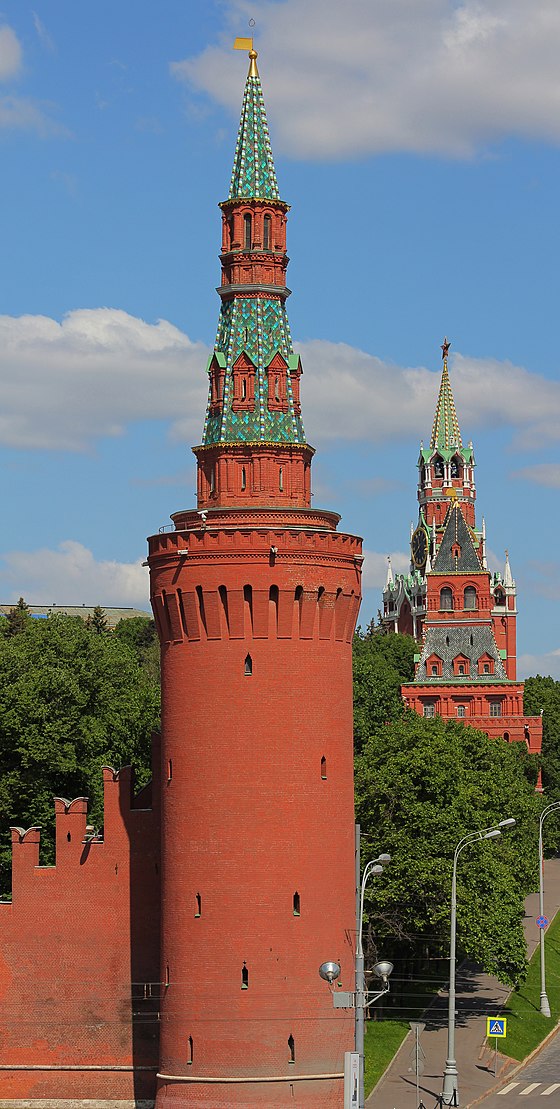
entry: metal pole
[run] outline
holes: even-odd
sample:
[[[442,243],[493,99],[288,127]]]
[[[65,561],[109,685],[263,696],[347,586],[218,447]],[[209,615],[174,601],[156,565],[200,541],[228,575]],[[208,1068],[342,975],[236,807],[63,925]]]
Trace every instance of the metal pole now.
[[[456,881],[458,856],[462,845],[462,841],[457,846],[454,854],[451,901],[450,959],[449,980],[448,1023],[448,1039],[447,1054],[442,1095],[443,1102],[448,1105],[452,1103],[458,1106],[458,1074],[455,1056],[455,1019],[456,997]]]
[[[360,850],[361,844],[361,832],[360,825],[356,823],[355,834],[356,909],[356,944],[355,967],[355,1050],[359,1056],[359,1109],[365,1109],[364,1062],[365,1018],[364,1005],[365,978],[363,949],[362,942],[362,927],[361,904],[362,899],[361,866]]]
[[[455,1057],[455,1020],[456,998],[456,936],[457,884],[457,864],[460,853],[466,846],[475,842],[493,838],[501,835],[502,829],[515,824],[514,819],[508,819],[492,827],[487,828],[465,835],[456,846],[454,854],[452,881],[451,905],[450,945],[449,993],[448,1016],[448,1037],[447,1056],[443,1083],[442,1098],[443,1104],[459,1106],[457,1063]]]
[[[547,1017],[551,1017],[550,1008],[546,990],[545,947],[545,929],[541,926],[539,939],[540,953],[540,974],[541,980],[540,1003],[540,1013]],[[539,826],[539,914],[541,918],[544,916],[544,870],[543,847],[543,823],[546,810],[540,815]]]
[[[540,815],[539,824],[539,916],[544,918],[544,868],[543,845],[543,826],[545,818],[554,810],[560,808],[560,802],[553,802],[545,808]],[[541,984],[540,1001],[540,1012],[547,1017],[552,1016],[546,990],[545,945],[545,928],[541,926],[539,939]]]

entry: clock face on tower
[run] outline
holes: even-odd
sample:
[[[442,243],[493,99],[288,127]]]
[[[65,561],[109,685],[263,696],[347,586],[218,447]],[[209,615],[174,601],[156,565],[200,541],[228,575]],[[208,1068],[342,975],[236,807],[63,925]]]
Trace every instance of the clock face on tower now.
[[[420,524],[414,532],[411,539],[411,554],[413,563],[417,569],[423,569],[426,565],[428,550],[428,537],[424,527]]]

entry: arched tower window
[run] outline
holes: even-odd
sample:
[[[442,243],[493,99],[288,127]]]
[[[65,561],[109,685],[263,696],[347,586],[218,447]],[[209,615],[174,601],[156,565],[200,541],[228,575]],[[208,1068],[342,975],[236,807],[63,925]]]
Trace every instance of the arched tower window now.
[[[300,897],[299,892],[296,891],[293,896],[293,915],[299,918],[300,914]]]
[[[443,459],[439,455],[435,457],[433,462],[434,470],[434,474],[436,478],[444,478],[444,466]]]
[[[244,246],[245,250],[251,250],[252,244],[252,218],[249,213],[245,213],[243,218],[244,230]]]
[[[244,664],[244,672],[245,676],[251,676],[253,672],[253,668],[252,659],[250,655],[251,654],[247,654]]]
[[[267,214],[264,216],[263,227],[263,247],[266,251],[271,249],[271,231],[272,221],[271,216]]]
[[[295,1041],[293,1035],[290,1034],[288,1041],[289,1056],[288,1063],[295,1063]]]
[[[453,611],[453,593],[451,587],[443,587],[440,591],[440,610]]]
[[[241,989],[248,989],[249,983],[249,972],[245,962],[244,961],[242,969],[242,982]]]
[[[477,595],[476,588],[472,586],[467,586],[464,591],[464,609],[469,610],[476,610],[477,606]]]
[[[462,468],[460,460],[456,455],[451,459],[450,468],[450,475],[452,479],[457,479],[461,477],[462,473]]]

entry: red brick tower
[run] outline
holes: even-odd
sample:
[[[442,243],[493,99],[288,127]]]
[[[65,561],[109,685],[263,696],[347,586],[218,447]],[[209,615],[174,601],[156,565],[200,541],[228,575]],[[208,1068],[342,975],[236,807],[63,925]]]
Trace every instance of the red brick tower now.
[[[361,542],[338,532],[336,514],[311,508],[310,469],[313,450],[305,441],[299,401],[300,361],[292,350],[286,312],[286,204],[279,198],[255,53],[251,53],[229,198],[223,204],[221,311],[215,350],[209,362],[209,399],[202,444],[194,449],[198,464],[198,508],[173,514],[174,529],[149,538],[152,601],[162,648],[162,980],[164,985],[157,1109],[185,1106],[340,1106],[344,1052],[353,1044],[353,1014],[336,1009],[317,968],[326,958],[339,961],[343,986],[352,989],[355,925],[351,644],[360,600]]]
[[[401,687],[406,704],[421,715],[455,717],[487,732],[490,736],[525,741],[531,752],[540,752],[542,739],[542,719],[523,716],[523,683],[516,681],[516,590],[507,554],[504,574],[489,572],[486,561],[484,520],[480,530],[476,530],[474,460],[472,443],[463,448],[448,372],[447,357],[449,345],[446,339],[443,345],[443,371],[429,448],[420,447],[418,488],[419,522],[411,537],[411,573],[394,577],[390,569],[384,595],[384,623],[388,629],[413,635],[422,643],[414,682]]]

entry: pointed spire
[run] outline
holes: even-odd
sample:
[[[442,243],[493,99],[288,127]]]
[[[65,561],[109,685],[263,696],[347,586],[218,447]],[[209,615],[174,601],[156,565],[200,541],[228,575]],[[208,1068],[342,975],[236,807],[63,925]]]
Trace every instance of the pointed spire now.
[[[392,567],[391,557],[387,555],[387,562],[388,564],[386,581],[385,586],[385,590],[386,590],[393,585],[394,580],[393,576]]]
[[[450,450],[456,447],[461,448],[462,444],[460,431],[448,371],[448,352],[450,345],[446,337],[442,346],[443,368],[430,445],[433,451],[439,448]]]
[[[253,199],[280,200],[270,141],[262,88],[256,62],[257,53],[252,47],[252,40],[237,40],[241,42],[249,41],[251,45],[249,52],[250,64],[246,82],[229,194],[229,200],[238,199]]]
[[[503,581],[506,588],[514,588],[514,582],[509,561],[509,555],[507,549],[505,552],[505,565]]]

